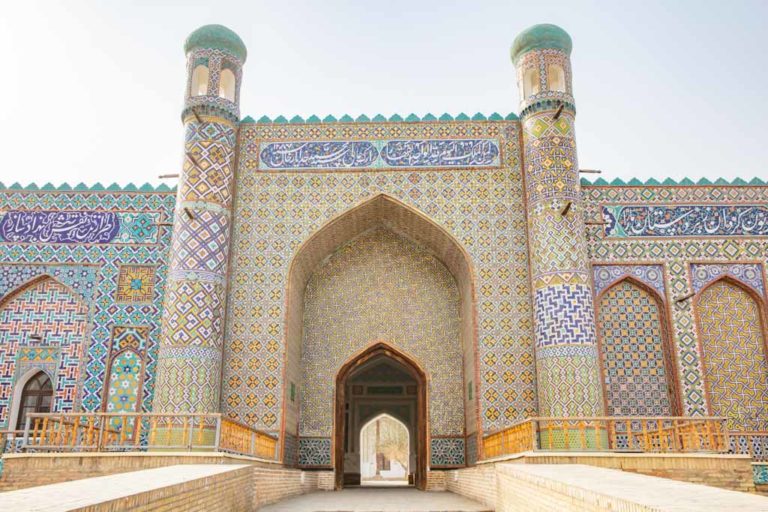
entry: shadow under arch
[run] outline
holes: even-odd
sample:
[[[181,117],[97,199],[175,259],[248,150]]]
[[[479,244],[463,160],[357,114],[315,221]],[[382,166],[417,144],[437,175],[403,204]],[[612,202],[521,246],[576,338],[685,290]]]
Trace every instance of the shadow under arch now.
[[[337,490],[343,488],[344,472],[344,456],[343,441],[346,434],[344,420],[346,397],[346,380],[359,368],[374,359],[382,357],[395,361],[417,381],[416,422],[416,434],[414,440],[416,444],[416,467],[414,473],[414,483],[417,488],[422,490],[426,489],[426,469],[428,458],[427,436],[428,414],[427,406],[428,392],[428,375],[418,362],[403,352],[383,341],[377,341],[372,344],[346,361],[341,367],[336,376],[335,385],[334,419],[333,432],[333,458],[335,477],[335,486]]]
[[[703,372],[703,378],[706,406],[709,415],[716,414],[713,410],[711,384],[706,365],[707,350],[705,350],[701,322],[702,311],[701,304],[701,299],[705,292],[717,284],[728,284],[745,293],[755,303],[759,323],[758,328],[761,339],[760,346],[763,352],[763,367],[768,367],[768,320],[766,316],[766,300],[752,286],[729,274],[724,274],[705,285],[696,293],[693,299],[693,309],[696,331],[697,346]]]
[[[656,290],[644,282],[631,275],[625,275],[608,284],[595,298],[596,318],[599,318],[602,306],[602,300],[607,293],[623,283],[628,283],[647,293],[651,299],[656,305],[658,310],[665,372],[667,376],[668,395],[672,416],[682,415],[682,403],[680,393],[681,382],[680,384],[677,360],[677,356],[674,345],[670,323],[671,314],[668,310],[668,305],[663,296]],[[608,412],[608,396],[605,377],[604,344],[600,325],[598,325],[597,333],[598,355],[600,362],[600,369],[604,408]]]
[[[284,331],[285,335],[281,437],[283,460],[286,453],[286,433],[290,427],[298,435],[298,407],[290,404],[289,394],[290,382],[301,382],[300,362],[303,331],[304,295],[308,281],[321,263],[344,243],[373,228],[381,226],[428,249],[442,262],[455,279],[460,294],[461,334],[461,344],[464,356],[463,367],[464,379],[465,415],[466,432],[475,434],[479,438],[483,436],[478,393],[474,393],[471,400],[467,400],[467,383],[471,382],[475,391],[479,389],[479,372],[477,356],[477,339],[475,287],[475,279],[470,256],[457,239],[444,228],[423,213],[391,196],[380,192],[334,217],[325,223],[298,247],[289,265],[285,298]]]

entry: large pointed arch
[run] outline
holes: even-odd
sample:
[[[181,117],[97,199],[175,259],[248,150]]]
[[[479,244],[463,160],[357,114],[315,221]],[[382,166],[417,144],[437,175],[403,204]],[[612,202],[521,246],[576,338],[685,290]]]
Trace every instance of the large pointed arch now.
[[[300,362],[303,331],[304,295],[309,280],[316,269],[340,246],[369,230],[381,226],[427,249],[443,264],[454,277],[460,294],[461,340],[464,355],[463,370],[465,382],[463,387],[466,421],[465,432],[480,436],[482,426],[479,407],[479,372],[477,356],[477,339],[475,285],[474,274],[470,256],[460,243],[444,228],[420,211],[386,194],[378,194],[362,202],[328,221],[299,246],[289,266],[285,298],[286,302],[284,323],[285,341],[284,347],[282,422],[283,454],[285,455],[286,433],[295,436],[298,432],[298,403],[292,401],[292,383],[300,382]],[[466,386],[470,383],[475,392],[470,395]]]
[[[768,394],[768,345],[765,301],[753,288],[734,277],[726,274],[712,281],[698,291],[693,300],[699,353],[704,375],[704,385],[707,407],[710,414],[728,417],[728,427],[733,430],[766,430],[768,426],[768,403],[765,399]],[[718,290],[735,292],[737,310],[728,310],[734,301],[729,300],[713,302],[713,296]],[[754,416],[755,425],[733,412],[746,411],[747,416]],[[738,362],[738,368],[732,368],[731,362]]]
[[[603,397],[605,410],[611,416],[611,395],[606,384],[606,343],[604,330],[605,326],[601,320],[603,312],[603,300],[623,285],[630,285],[645,294],[657,311],[656,320],[659,330],[659,348],[661,352],[665,377],[666,396],[668,400],[670,411],[667,415],[677,416],[682,414],[682,409],[680,393],[680,382],[678,377],[676,352],[672,343],[672,338],[669,326],[669,312],[664,298],[652,287],[631,275],[625,275],[612,282],[601,291],[595,298],[598,351],[600,362],[601,384],[603,388]],[[640,397],[630,397],[630,401],[643,405],[648,397],[642,396]],[[659,414],[637,414],[641,416],[651,416]],[[654,322],[651,317],[644,320]],[[615,413],[616,416],[628,415]]]

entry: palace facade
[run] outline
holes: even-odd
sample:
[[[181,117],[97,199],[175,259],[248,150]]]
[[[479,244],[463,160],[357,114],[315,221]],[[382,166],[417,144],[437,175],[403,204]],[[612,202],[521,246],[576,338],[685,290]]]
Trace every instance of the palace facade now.
[[[570,36],[554,25],[536,25],[515,38],[511,54],[521,95],[517,114],[367,117],[241,118],[239,102],[247,53],[241,38],[225,27],[210,24],[197,30],[186,40],[187,77],[181,117],[186,129],[177,187],[10,185],[0,187],[0,430],[24,430],[28,414],[44,412],[96,412],[215,413],[276,438],[278,460],[291,467],[336,470],[337,481],[359,478],[360,429],[384,413],[404,423],[411,437],[410,471],[418,484],[428,471],[472,465],[483,456],[483,438],[530,417],[726,417],[735,448],[762,457],[765,445],[750,433],[768,432],[768,361],[766,357],[766,265],[768,257],[768,187],[762,181],[589,181],[581,177],[577,158]]]

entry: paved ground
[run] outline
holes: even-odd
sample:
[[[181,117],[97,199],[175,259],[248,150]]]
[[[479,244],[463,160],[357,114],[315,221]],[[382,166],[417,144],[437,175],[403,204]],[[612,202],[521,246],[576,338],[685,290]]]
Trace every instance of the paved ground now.
[[[326,491],[319,491],[288,499],[259,509],[260,512],[345,512],[349,511],[362,512],[384,512],[397,511],[430,512],[434,511],[451,512],[465,511],[470,512],[490,511],[491,508],[449,492],[425,492],[410,488],[351,488],[336,492]]]

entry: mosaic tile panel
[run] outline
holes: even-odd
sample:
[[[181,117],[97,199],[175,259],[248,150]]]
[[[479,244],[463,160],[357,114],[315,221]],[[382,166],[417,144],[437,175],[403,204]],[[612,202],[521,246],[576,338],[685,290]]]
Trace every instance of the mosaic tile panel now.
[[[701,346],[710,406],[712,415],[727,416],[729,430],[768,430],[768,363],[765,352],[765,340],[761,325],[759,306],[749,294],[734,284],[722,281],[711,285],[700,294],[697,301],[697,312]]]
[[[142,391],[142,405],[145,411],[151,408],[160,320],[159,315],[165,281],[165,257],[169,243],[169,230],[157,227],[157,220],[172,218],[174,195],[168,192],[154,192],[145,188],[121,191],[99,190],[95,191],[82,190],[43,191],[37,190],[5,190],[0,193],[0,211],[109,211],[118,213],[121,229],[116,238],[108,244],[22,243],[0,242],[0,297],[42,274],[48,275],[70,288],[91,308],[90,320],[87,328],[83,369],[76,396],[77,406],[90,411],[101,409],[112,324],[143,324],[151,327],[146,354],[147,379]],[[149,303],[115,303],[119,269],[120,265],[151,265],[156,267],[155,286],[158,291]]]
[[[430,467],[443,466],[465,466],[465,438],[447,438],[443,437],[437,438],[433,437],[430,441]]]
[[[768,236],[768,206],[756,205],[721,204],[719,205],[607,205],[602,208],[603,219],[608,223],[605,232],[608,237],[665,237],[688,236],[702,237],[723,236]]]
[[[110,349],[110,359],[108,376],[104,386],[105,394],[103,401],[106,405],[106,412],[116,413],[121,412],[140,412],[142,386],[145,379],[144,362],[144,352],[151,329],[147,326],[113,326],[112,341]],[[122,425],[122,419],[116,418],[111,422],[116,429]]]
[[[612,286],[600,299],[597,318],[598,323],[607,409],[606,414],[613,416],[670,416],[676,413],[668,390],[675,390],[674,375],[669,373],[672,362],[665,347],[661,313],[657,302],[647,291],[628,281],[623,281]]]
[[[53,407],[55,411],[73,411],[77,405],[77,392],[81,377],[85,340],[88,321],[88,306],[64,286],[50,278],[42,278],[8,298],[0,310],[0,359],[0,426],[7,429],[10,415],[11,399],[13,382],[20,376],[16,370],[17,359],[25,371],[39,361],[41,369],[47,366],[49,370],[55,360],[55,370],[51,376],[55,384]]]
[[[374,168],[475,167],[498,167],[500,153],[497,140],[489,139],[464,139],[460,140],[418,140],[368,141],[311,141],[262,143],[260,157],[261,169],[329,169]]]
[[[763,277],[763,269],[761,264],[691,264],[692,283],[693,289],[696,293],[700,292],[706,285],[724,276],[731,276],[748,285],[760,295],[764,297],[765,291]]]
[[[643,261],[654,262],[664,261],[665,271],[665,287],[671,299],[685,298],[695,291],[692,280],[691,265],[705,262],[724,265],[739,264],[753,264],[757,261],[765,262],[768,254],[768,241],[763,237],[653,237],[603,237],[604,226],[588,227],[590,259],[601,264],[633,265]],[[613,204],[646,206],[657,205],[667,206],[677,204],[683,205],[768,204],[768,186],[678,186],[674,187],[656,186],[588,186],[584,187],[582,191],[587,209],[586,218],[597,220],[602,218],[602,205]],[[670,308],[673,344],[676,352],[683,410],[686,415],[703,415],[708,413],[705,401],[703,370],[695,325],[694,298],[678,302],[672,299]]]
[[[593,265],[593,271],[594,293],[598,295],[614,283],[628,276],[633,278],[647,285],[657,292],[660,298],[665,298],[664,270],[662,265],[651,265]]]
[[[224,411],[232,417],[267,430],[279,429],[284,393],[274,385],[282,382],[286,274],[298,246],[330,219],[377,194],[386,193],[423,213],[454,236],[469,254],[475,271],[477,303],[478,361],[481,385],[474,392],[479,398],[483,429],[498,428],[536,412],[530,292],[528,283],[526,233],[518,141],[519,134],[517,122],[464,122],[387,123],[259,124],[242,125],[237,181],[238,199],[234,213],[232,260],[229,300],[233,307],[228,317],[223,384]],[[499,169],[425,169],[417,171],[384,169],[343,172],[261,171],[260,150],[263,144],[274,142],[331,141],[445,140],[469,138],[498,140],[500,155]],[[258,379],[234,378],[247,367],[258,368]],[[238,397],[238,401],[228,402],[230,396]]]
[[[408,354],[427,372],[429,381],[429,416],[432,433],[438,435],[462,434],[464,430],[462,351],[460,332],[459,292],[455,279],[443,264],[423,248],[381,227],[365,233],[338,249],[310,278],[305,291],[304,334],[301,361],[303,386],[299,435],[304,436],[328,436],[332,434],[334,402],[333,394],[335,374],[345,362],[374,341],[383,340]],[[312,385],[324,382],[329,385]]]
[[[768,464],[752,464],[753,476],[753,480],[756,485],[764,485],[768,484]]]
[[[158,213],[148,213],[80,210],[73,211],[51,210],[11,210],[0,215],[0,242],[58,244],[99,244],[116,243],[143,244],[156,242]]]
[[[332,462],[331,449],[332,443],[330,438],[307,438],[299,437],[298,462],[300,466],[331,466]]]
[[[154,286],[156,269],[154,266],[136,265],[121,265],[119,268],[115,298],[115,302],[132,303],[151,303],[154,295],[155,290]]]

